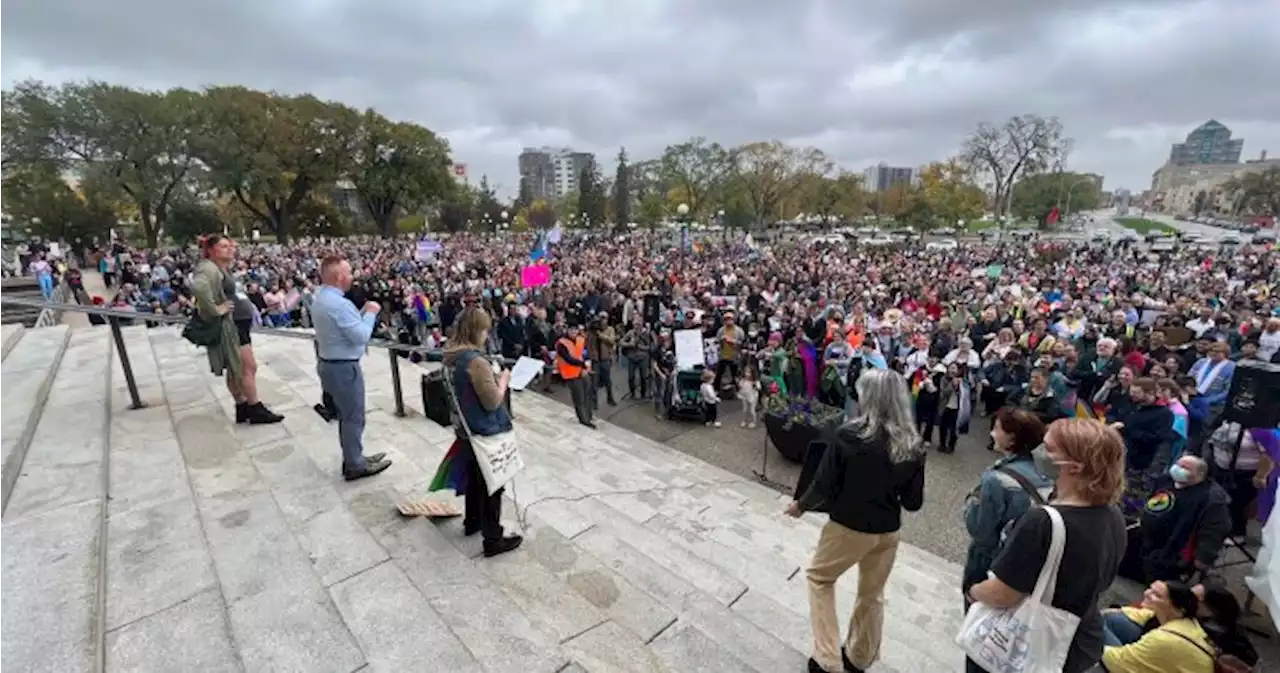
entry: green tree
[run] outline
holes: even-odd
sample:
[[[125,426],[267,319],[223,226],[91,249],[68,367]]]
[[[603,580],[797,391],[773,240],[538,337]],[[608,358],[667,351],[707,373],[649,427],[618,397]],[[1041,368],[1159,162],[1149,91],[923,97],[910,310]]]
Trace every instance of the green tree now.
[[[638,204],[637,221],[640,225],[645,226],[652,232],[663,218],[666,206],[664,196],[658,192],[648,193],[641,197]]]
[[[165,93],[144,92],[98,82],[70,83],[57,87],[25,80],[3,97],[3,151],[5,168],[43,164],[81,174],[93,173],[124,193],[136,206],[138,221],[149,246],[156,246],[158,230],[164,227],[170,205],[186,190],[193,164],[192,139],[199,128],[202,96],[179,88]]]
[[[273,232],[281,242],[288,242],[298,210],[314,190],[328,186],[350,172],[354,144],[360,127],[360,114],[351,108],[307,95],[288,97],[236,87],[218,87],[207,90],[207,128],[195,144],[195,153],[208,168],[210,180],[216,189],[232,195]]]
[[[580,216],[585,218],[587,225],[591,227],[602,226],[606,223],[607,212],[607,195],[596,161],[591,161],[582,169],[579,179],[579,186],[578,205],[580,209]]]
[[[465,230],[470,226],[474,226],[475,203],[474,194],[471,190],[455,183],[454,187],[447,191],[439,207],[439,221],[444,230],[451,232],[457,232]]]
[[[517,211],[527,208],[532,205],[535,200],[533,190],[532,180],[527,176],[521,175],[519,182],[519,192],[515,206]]]
[[[88,242],[95,238],[105,240],[117,222],[107,192],[103,188],[83,184],[79,190],[72,188],[52,165],[44,164],[35,166],[10,168],[0,184],[0,191],[6,211],[20,226],[31,229],[32,233],[47,239],[74,242],[78,240]]]
[[[1062,125],[1057,118],[1047,118],[1032,114],[1011,117],[1000,126],[982,123],[964,143],[959,159],[973,171],[974,175],[987,178],[993,185],[995,214],[999,216],[1009,212],[1015,184],[1025,176],[1036,174],[1054,165],[1062,165],[1070,148],[1070,140],[1063,137]]]
[[[804,181],[815,176],[821,177],[830,172],[832,165],[822,152],[814,148],[795,148],[778,141],[749,143],[730,153],[733,169],[732,178],[742,189],[757,225],[768,223],[779,216],[779,209],[785,199],[804,185]]]
[[[1083,174],[1068,172],[1027,175],[1014,186],[1012,197],[1012,214],[1019,219],[1031,220],[1041,224],[1046,223],[1046,219],[1055,207],[1062,209],[1069,195],[1072,211],[1095,209],[1098,205],[1100,196],[1092,178]]]
[[[709,142],[704,137],[695,137],[683,143],[666,147],[660,161],[660,176],[665,194],[678,193],[689,207],[691,217],[696,218],[707,214],[711,209],[710,196],[722,187],[732,172],[733,162],[729,152],[717,143]]]
[[[355,136],[349,171],[350,178],[364,207],[382,236],[391,237],[397,233],[396,223],[398,214],[415,211],[440,198],[451,185],[453,180],[447,143],[426,128],[410,123],[394,123],[371,109],[365,112]]]
[[[482,175],[479,185],[474,190],[474,214],[476,226],[480,226],[487,221],[490,228],[496,230],[501,223],[501,213],[506,209],[497,199],[495,191],[490,185],[486,175]]]
[[[618,153],[617,166],[613,188],[613,204],[615,227],[624,230],[631,221],[631,204],[633,196],[630,184],[630,172],[625,146]]]
[[[1233,194],[1232,202],[1234,214],[1247,213],[1262,215],[1280,215],[1280,167],[1273,166],[1262,171],[1253,171],[1228,181],[1223,187],[1225,192]]]
[[[165,232],[175,243],[185,246],[194,242],[199,236],[214,233],[221,233],[223,229],[223,224],[218,216],[217,210],[211,206],[197,203],[192,200],[183,200],[175,204],[170,211]]]

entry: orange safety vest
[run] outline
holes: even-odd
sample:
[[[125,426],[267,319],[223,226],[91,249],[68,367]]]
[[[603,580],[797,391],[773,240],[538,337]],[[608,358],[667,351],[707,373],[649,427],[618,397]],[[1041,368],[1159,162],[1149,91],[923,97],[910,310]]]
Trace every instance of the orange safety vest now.
[[[574,380],[580,377],[584,368],[578,365],[571,365],[557,354],[555,363],[557,372],[562,380],[566,381],[570,380]],[[562,338],[556,343],[565,345],[567,351],[577,360],[582,361],[583,356],[585,349],[585,337],[579,336],[576,341],[572,341],[567,338]]]

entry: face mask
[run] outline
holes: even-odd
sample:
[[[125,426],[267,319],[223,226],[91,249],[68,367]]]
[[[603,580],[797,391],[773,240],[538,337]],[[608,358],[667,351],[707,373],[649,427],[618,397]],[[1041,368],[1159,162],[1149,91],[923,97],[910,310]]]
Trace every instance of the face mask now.
[[[1169,468],[1168,473],[1175,483],[1184,484],[1190,481],[1191,477],[1190,471],[1178,464],[1174,464]]]
[[[1033,462],[1037,471],[1049,478],[1052,481],[1057,481],[1060,471],[1058,465],[1049,458],[1043,443],[1032,451]]]

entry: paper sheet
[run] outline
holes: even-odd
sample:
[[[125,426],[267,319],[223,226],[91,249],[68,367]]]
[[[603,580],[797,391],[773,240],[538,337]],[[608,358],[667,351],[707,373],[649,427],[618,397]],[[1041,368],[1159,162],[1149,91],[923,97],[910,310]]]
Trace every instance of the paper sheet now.
[[[705,358],[703,338],[701,330],[692,329],[674,331],[674,338],[677,368],[683,370],[705,365]]]
[[[533,358],[522,356],[517,361],[512,370],[510,385],[512,389],[520,391],[525,389],[529,383],[533,381],[543,370],[543,363],[539,360]]]

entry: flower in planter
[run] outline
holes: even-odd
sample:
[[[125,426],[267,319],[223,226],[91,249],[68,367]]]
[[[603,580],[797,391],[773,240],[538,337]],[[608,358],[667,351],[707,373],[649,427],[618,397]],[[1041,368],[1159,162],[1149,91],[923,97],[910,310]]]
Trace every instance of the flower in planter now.
[[[766,414],[780,418],[789,426],[796,424],[808,426],[822,426],[831,424],[838,421],[843,415],[843,410],[832,406],[826,405],[809,398],[794,396],[777,396],[766,399],[765,410]]]

